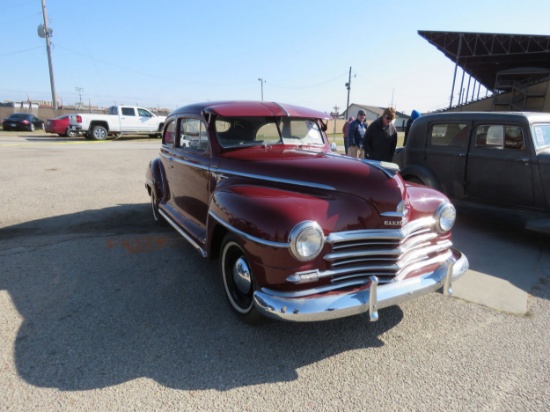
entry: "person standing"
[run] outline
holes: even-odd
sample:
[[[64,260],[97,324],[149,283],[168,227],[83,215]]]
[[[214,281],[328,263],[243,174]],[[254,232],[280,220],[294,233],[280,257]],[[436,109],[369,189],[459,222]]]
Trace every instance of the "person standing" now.
[[[359,110],[357,114],[357,118],[352,122],[350,124],[348,132],[348,155],[352,157],[358,157],[362,158],[363,139],[367,130],[367,126],[365,122],[366,116],[366,112],[363,110]]]
[[[350,124],[354,121],[354,117],[352,116],[350,117],[349,117],[348,121],[344,123],[342,130],[343,134],[345,150],[345,154],[348,154],[348,136],[349,128]]]
[[[397,131],[393,123],[395,116],[395,108],[389,107],[384,110],[383,115],[370,124],[366,132],[363,142],[363,146],[366,159],[391,162],[394,154],[397,143]]]
[[[410,129],[411,126],[414,121],[415,120],[419,117],[421,117],[421,113],[416,110],[413,110],[410,117],[407,122],[405,129],[404,139],[403,146],[405,146]]]

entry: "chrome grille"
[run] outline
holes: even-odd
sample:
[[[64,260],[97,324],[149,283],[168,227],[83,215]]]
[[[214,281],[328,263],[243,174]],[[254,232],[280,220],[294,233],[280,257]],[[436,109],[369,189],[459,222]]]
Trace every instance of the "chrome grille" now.
[[[450,257],[452,253],[450,249],[453,243],[449,240],[438,241],[438,235],[435,229],[435,220],[430,217],[413,221],[399,229],[381,229],[341,232],[330,234],[326,240],[331,246],[331,251],[323,257],[330,263],[330,270],[320,273],[320,277],[331,277],[332,284],[362,284],[368,282],[369,276],[376,275],[381,283],[387,283],[402,279],[410,273],[423,267],[442,262]]]

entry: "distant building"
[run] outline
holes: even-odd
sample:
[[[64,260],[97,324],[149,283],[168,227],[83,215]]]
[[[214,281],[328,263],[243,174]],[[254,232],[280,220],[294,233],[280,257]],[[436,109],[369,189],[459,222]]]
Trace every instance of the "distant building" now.
[[[366,122],[370,124],[371,122],[375,120],[382,115],[386,107],[382,107],[367,105],[352,103],[347,109],[347,117],[353,116],[355,119],[357,116],[357,112],[361,109],[366,112]],[[396,110],[396,118],[394,124],[400,132],[403,126],[405,125],[410,116]]]

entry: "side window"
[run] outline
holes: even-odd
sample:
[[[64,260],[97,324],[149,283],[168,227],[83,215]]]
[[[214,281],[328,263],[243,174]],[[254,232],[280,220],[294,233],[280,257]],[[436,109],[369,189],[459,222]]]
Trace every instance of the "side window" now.
[[[505,126],[505,136],[504,143],[505,149],[512,149],[523,150],[525,146],[524,141],[523,133],[521,128],[517,126]]]
[[[537,124],[533,126],[533,132],[534,142],[537,149],[544,148],[542,147],[550,146],[550,124]]]
[[[466,124],[451,123],[447,124],[436,124],[432,126],[430,140],[432,146],[442,146],[465,147],[467,146],[469,135],[469,129]]]
[[[165,128],[163,138],[163,144],[168,145],[173,145],[176,132],[176,123],[175,121],[171,121]]]
[[[148,111],[144,109],[140,108],[138,108],[138,115],[141,117],[152,117],[152,114]]]
[[[122,107],[121,109],[122,115],[129,116],[135,116],[135,112],[134,108],[128,107]]]
[[[525,146],[524,143],[523,133],[521,128],[517,126],[495,125],[479,125],[476,130],[476,138],[475,143],[476,147],[483,147],[497,149],[506,149],[523,150]]]
[[[180,120],[179,137],[177,146],[180,148],[203,152],[208,148],[208,134],[205,126],[200,120],[191,118],[182,118]]]

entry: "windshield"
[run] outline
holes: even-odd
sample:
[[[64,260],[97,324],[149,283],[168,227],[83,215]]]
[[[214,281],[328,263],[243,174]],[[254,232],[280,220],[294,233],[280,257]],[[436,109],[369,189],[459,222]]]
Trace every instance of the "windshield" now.
[[[324,146],[324,142],[323,135],[316,121],[310,119],[296,118],[253,117],[225,118],[219,117],[216,121],[216,135],[221,146],[225,148],[260,145],[288,144],[297,145],[315,145]]]
[[[546,147],[550,147],[550,124],[536,124],[532,126],[533,134],[534,145],[537,150]]]

